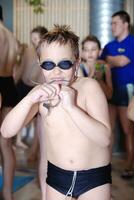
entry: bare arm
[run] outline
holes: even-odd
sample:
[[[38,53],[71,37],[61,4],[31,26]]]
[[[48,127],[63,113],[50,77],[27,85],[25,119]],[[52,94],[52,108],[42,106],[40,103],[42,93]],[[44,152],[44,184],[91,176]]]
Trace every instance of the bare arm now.
[[[11,137],[17,134],[30,120],[31,119],[32,119],[36,112],[35,106],[34,105],[32,109],[32,104],[30,102],[26,96],[23,100],[8,113],[3,122],[1,128],[1,132],[3,136],[4,137],[9,138],[7,137]]]
[[[34,88],[34,89],[30,91],[30,93],[19,102],[6,116],[2,124],[1,128],[1,132],[4,137],[11,137],[17,134],[21,128],[27,124],[39,110],[38,105],[38,104],[43,102],[47,100],[50,96],[51,97],[57,96],[58,90],[57,88],[51,85],[45,84],[41,85],[39,85]],[[46,111],[46,115],[47,113],[47,109],[44,108],[44,116]]]
[[[110,63],[110,66],[122,67],[128,64],[129,62],[130,64],[130,59],[123,55],[118,56],[120,55],[116,56],[108,56],[106,57],[106,61],[107,61],[109,65]]]
[[[112,96],[113,91],[112,80],[111,73],[111,69],[109,65],[106,64],[104,65],[105,69],[105,80],[104,80],[102,71],[99,71],[101,70],[95,72],[95,78],[99,83],[103,91],[106,96],[107,99],[110,99]],[[100,76],[98,76],[98,73],[100,73]]]
[[[83,85],[84,88],[84,92],[86,92],[86,102],[85,100],[86,108],[86,112],[85,112],[77,106],[73,105],[73,106],[66,105],[65,108],[70,117],[75,124],[78,129],[87,137],[91,140],[103,147],[108,146],[110,143],[111,133],[111,129],[109,119],[107,102],[105,96],[96,81],[90,79],[90,81]]]
[[[112,80],[111,71],[110,66],[106,64],[105,67],[105,82],[104,84],[104,80],[102,84],[100,82],[101,87],[105,94],[107,99],[109,100],[112,96],[113,91]]]
[[[129,119],[134,121],[134,95],[130,102],[128,107],[127,114]]]

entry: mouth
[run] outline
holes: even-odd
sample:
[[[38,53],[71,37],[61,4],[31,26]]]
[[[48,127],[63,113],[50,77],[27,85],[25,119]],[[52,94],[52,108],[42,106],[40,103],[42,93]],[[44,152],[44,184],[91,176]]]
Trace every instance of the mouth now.
[[[59,84],[62,85],[67,85],[71,82],[70,81],[63,79],[55,79],[49,82],[50,84],[53,83]]]
[[[94,58],[92,57],[88,57],[89,60],[92,60]]]

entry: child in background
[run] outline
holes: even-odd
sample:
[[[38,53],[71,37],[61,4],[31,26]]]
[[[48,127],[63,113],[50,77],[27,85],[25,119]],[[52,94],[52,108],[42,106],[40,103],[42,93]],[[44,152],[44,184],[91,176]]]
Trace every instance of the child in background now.
[[[30,34],[31,44],[26,48],[25,49],[24,53],[21,58],[21,66],[19,70],[16,74],[17,80],[18,80],[17,85],[17,89],[19,96],[20,100],[26,96],[33,88],[36,84],[41,82],[42,81],[42,77],[40,68],[36,66],[38,66],[38,60],[37,56],[36,49],[41,39],[47,32],[47,28],[43,26],[38,26],[34,28],[33,28]],[[32,143],[30,147],[28,156],[27,160],[30,162],[35,162],[38,160],[39,152],[38,135],[40,132],[40,118],[38,114],[33,121],[34,131],[34,135]],[[22,146],[22,141],[21,143],[20,135],[18,135],[17,140],[18,141],[17,144]],[[27,135],[29,138],[29,129],[27,126]]]
[[[101,46],[100,42],[96,36],[90,35],[89,34],[82,42],[82,62],[80,66],[79,75],[82,76],[94,78],[98,81],[108,100],[111,98],[112,94],[112,84],[111,75],[111,71],[109,67],[106,63],[99,60],[98,61],[101,51]]]

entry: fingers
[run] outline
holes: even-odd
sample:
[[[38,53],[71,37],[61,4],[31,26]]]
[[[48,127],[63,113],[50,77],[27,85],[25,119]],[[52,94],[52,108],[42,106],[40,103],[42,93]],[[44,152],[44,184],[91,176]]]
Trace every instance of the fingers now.
[[[46,93],[48,98],[54,98],[54,96],[59,94],[60,90],[59,86],[55,84],[43,84],[41,87],[42,90]]]

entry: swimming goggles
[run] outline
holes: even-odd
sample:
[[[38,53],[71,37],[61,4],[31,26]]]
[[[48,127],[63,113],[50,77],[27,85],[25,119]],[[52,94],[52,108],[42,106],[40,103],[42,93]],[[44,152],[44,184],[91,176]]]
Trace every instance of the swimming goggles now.
[[[63,60],[61,61],[56,64],[55,62],[51,61],[45,61],[40,64],[41,68],[42,68],[49,71],[50,70],[51,70],[58,66],[59,68],[63,70],[67,70],[71,68],[74,64],[72,61],[68,60]]]

